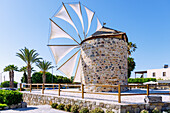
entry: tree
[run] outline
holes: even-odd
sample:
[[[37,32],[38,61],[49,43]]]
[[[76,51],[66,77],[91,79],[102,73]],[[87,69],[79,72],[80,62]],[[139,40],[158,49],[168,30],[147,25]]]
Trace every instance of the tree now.
[[[134,60],[134,58],[130,57],[128,57],[128,79],[131,75],[131,70],[132,72],[135,68],[136,64]],[[132,56],[131,55],[134,51],[135,53],[135,51],[137,48],[136,44],[131,43],[133,42],[128,42],[128,55]]]
[[[27,78],[27,66],[24,66],[20,68],[19,72],[24,72],[22,79],[21,77],[21,82],[24,83],[28,83]],[[31,68],[31,72],[35,71],[32,66]]]
[[[136,64],[134,60],[134,58],[130,57],[128,57],[128,79],[131,75],[131,70],[132,72],[135,68]]]
[[[20,51],[19,49],[20,53],[16,53],[16,57],[17,56],[23,60],[27,65],[28,78],[27,76],[28,80],[28,83],[31,83],[31,66],[34,62],[35,63],[41,59],[42,58],[37,57],[40,55],[37,53],[36,54],[36,50],[32,49],[30,50],[25,47],[24,49],[20,49]]]
[[[132,56],[131,55],[134,51],[135,53],[135,51],[137,48],[136,44],[131,43],[133,42],[128,42],[128,55]]]
[[[3,87],[10,87],[10,81],[6,81],[2,82],[0,86]],[[17,88],[17,86],[18,82],[14,81],[14,87]]]
[[[55,76],[48,72],[45,73],[46,77],[46,83],[72,83],[70,79],[66,77],[60,76],[56,75],[58,76]],[[42,78],[43,74],[42,71],[40,72],[34,72],[32,75],[32,83],[43,83],[43,78],[42,80],[43,76]],[[52,81],[51,77],[52,78],[53,75],[53,81]]]
[[[24,72],[22,79],[21,77],[21,82],[23,83],[27,83],[27,73],[26,75],[27,68],[28,67],[24,66],[20,68],[19,72]]]
[[[41,70],[43,74],[42,78],[43,76],[43,83],[45,83],[46,79],[46,77],[45,73],[54,66],[50,65],[53,64],[51,62],[43,60],[44,61],[39,61],[36,63],[37,67],[39,67]]]
[[[18,71],[18,67],[13,65],[9,65],[4,68],[4,72],[9,72],[10,86],[10,88],[14,88],[14,71]]]

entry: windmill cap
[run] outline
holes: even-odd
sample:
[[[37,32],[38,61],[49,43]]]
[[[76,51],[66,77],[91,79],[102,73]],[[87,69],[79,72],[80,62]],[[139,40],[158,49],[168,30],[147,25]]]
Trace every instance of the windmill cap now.
[[[89,37],[88,36],[87,40],[93,38],[97,37],[95,38],[99,37],[97,38],[104,37],[114,37],[112,38],[116,37],[115,38],[119,37],[120,38],[121,36],[121,39],[126,41],[127,42],[128,42],[128,38],[125,32],[123,32],[113,29],[106,27],[103,26],[103,27],[94,33]]]
[[[91,35],[90,37],[98,36],[109,35],[116,35],[125,34],[125,33],[117,30],[106,27],[103,26],[103,27]]]

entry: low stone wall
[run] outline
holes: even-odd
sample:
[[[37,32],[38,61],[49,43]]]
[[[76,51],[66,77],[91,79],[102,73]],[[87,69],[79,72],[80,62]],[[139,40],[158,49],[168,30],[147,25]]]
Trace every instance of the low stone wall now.
[[[115,112],[116,113],[128,113],[126,112],[133,113],[140,113],[141,110],[145,109],[150,111],[154,109],[156,107],[160,110],[170,110],[170,103],[166,103],[162,102],[158,103],[152,103],[130,104],[121,103],[103,102],[85,99],[81,99],[68,97],[64,97],[60,96],[60,97],[56,95],[47,95],[37,94],[23,93],[23,101],[27,103],[29,105],[43,105],[47,104],[50,105],[52,103],[65,104],[69,104],[73,105],[76,104],[80,106],[81,107],[87,107],[91,110],[95,108],[100,107],[104,110],[111,110]]]
[[[21,102],[21,103],[9,105],[9,106],[2,108],[0,108],[0,110],[6,109],[5,110],[9,109],[22,108],[27,108],[27,103],[25,102]]]

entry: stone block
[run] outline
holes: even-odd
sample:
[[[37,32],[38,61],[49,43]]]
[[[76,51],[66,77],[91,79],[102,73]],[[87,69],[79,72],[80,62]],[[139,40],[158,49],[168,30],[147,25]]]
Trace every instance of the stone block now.
[[[18,103],[17,108],[21,108],[22,106],[22,104],[20,103]]]
[[[120,112],[123,113],[127,113],[126,109],[121,109]]]
[[[139,113],[140,111],[140,109],[139,108],[135,108],[134,111],[134,113]]]
[[[145,96],[144,101],[146,103],[161,103],[162,101],[162,96]]]
[[[25,102],[20,103],[22,104],[22,108],[27,108],[27,103]]]
[[[9,108],[13,109],[17,108],[17,105],[10,105]]]

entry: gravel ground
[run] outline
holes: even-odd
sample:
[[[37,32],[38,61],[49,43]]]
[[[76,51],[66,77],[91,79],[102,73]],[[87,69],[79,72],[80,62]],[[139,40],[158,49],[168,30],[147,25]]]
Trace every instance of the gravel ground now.
[[[57,110],[52,108],[48,105],[40,105],[38,106],[29,106],[26,108],[22,108],[14,109],[4,110],[0,111],[0,113],[68,113],[68,112]]]
[[[85,93],[84,95],[84,99],[89,100],[101,101],[106,102],[113,103],[117,103],[118,101],[118,97],[113,95],[104,95],[94,94],[89,94]],[[144,103],[144,97],[147,95],[137,95],[135,96],[122,96],[121,98],[121,102],[126,104],[126,103],[130,104],[128,103]],[[81,99],[81,93],[74,93],[66,92],[62,92],[60,93],[61,97],[74,98]],[[139,93],[143,94],[141,93],[146,93],[146,89],[134,89],[132,90],[131,90],[124,92],[121,93],[125,94],[131,94],[129,93],[134,94]],[[57,91],[49,90],[45,90],[45,95],[49,95],[58,96],[58,91],[56,90]],[[169,90],[150,90],[150,93],[169,93]],[[162,96],[162,100],[165,102],[170,102],[170,95],[160,95]],[[41,91],[34,91],[36,90],[33,91],[30,93],[41,94]],[[77,89],[65,89],[63,90],[78,91],[78,89]],[[113,93],[114,94],[118,92],[111,92],[111,94]],[[23,91],[28,93],[30,92],[28,91]]]

